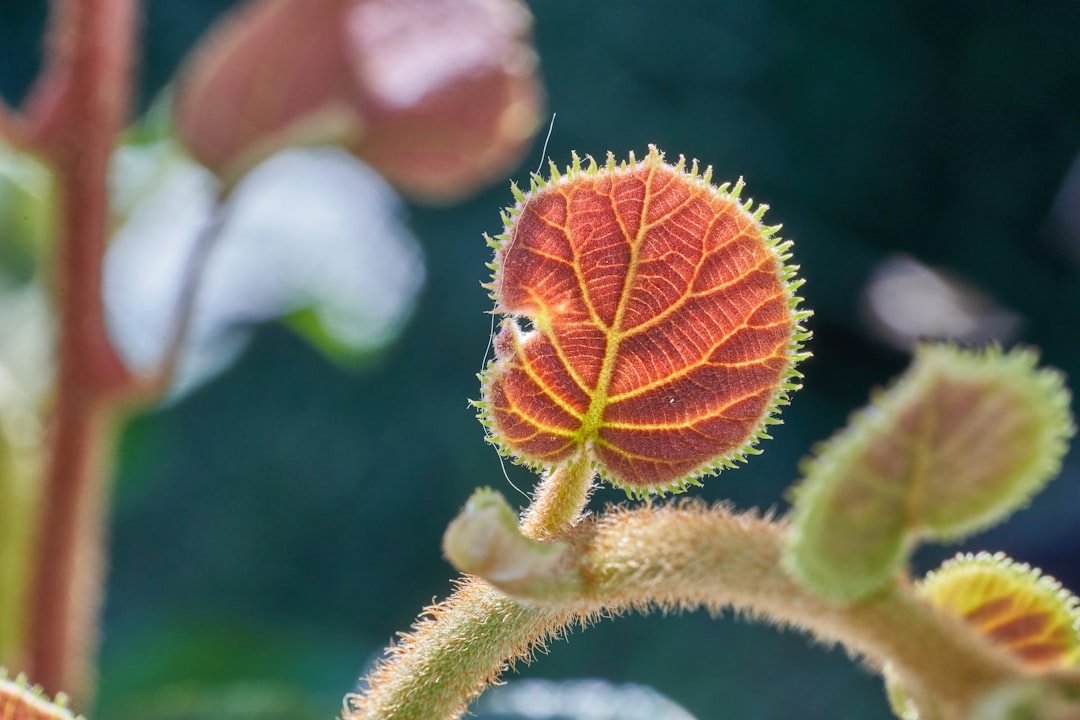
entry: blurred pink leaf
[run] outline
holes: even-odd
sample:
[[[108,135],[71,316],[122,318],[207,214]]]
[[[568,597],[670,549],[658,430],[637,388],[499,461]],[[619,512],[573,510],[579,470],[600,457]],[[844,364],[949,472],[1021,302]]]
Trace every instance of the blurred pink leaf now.
[[[398,190],[415,199],[444,202],[459,198],[502,176],[519,161],[537,127],[542,95],[530,36],[531,16],[519,0],[256,0],[225,18],[189,59],[181,75],[175,112],[180,137],[193,155],[231,185],[256,164],[280,148],[296,144],[337,143],[346,146],[384,175]]]
[[[249,3],[224,19],[188,60],[182,72],[176,107],[176,120],[181,139],[196,158],[231,184],[258,162],[291,142],[343,142],[358,133],[360,123],[350,106],[350,85],[343,43],[339,41],[342,16],[350,3],[345,0],[263,0]]]

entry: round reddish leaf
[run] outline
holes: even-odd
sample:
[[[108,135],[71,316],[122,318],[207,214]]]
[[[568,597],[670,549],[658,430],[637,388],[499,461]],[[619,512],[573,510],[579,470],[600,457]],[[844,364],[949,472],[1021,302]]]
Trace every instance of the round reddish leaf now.
[[[84,720],[82,716],[75,717],[67,707],[68,699],[63,693],[58,694],[55,699],[51,699],[45,694],[40,686],[31,686],[22,674],[13,679],[9,678],[5,669],[0,666],[0,718],[7,720]]]
[[[693,168],[667,165],[653,146],[645,160],[617,165],[610,156],[606,167],[582,169],[577,159],[566,175],[534,186],[506,216],[506,232],[497,239],[492,290],[497,312],[506,316],[495,341],[495,357],[484,373],[481,417],[501,451],[526,463],[548,469],[586,451],[602,475],[634,494],[680,489],[750,453],[778,405],[785,403],[806,334],[799,323],[808,313],[796,311],[794,268],[785,265],[788,247],[760,222],[765,206],[754,212],[738,198],[743,186],[715,188]]]
[[[266,156],[293,143],[343,142],[360,134],[360,120],[353,106],[353,80],[346,61],[341,25],[350,0],[264,0],[247,4],[225,18],[200,45],[181,71],[174,111],[178,135],[195,158],[231,185]]]

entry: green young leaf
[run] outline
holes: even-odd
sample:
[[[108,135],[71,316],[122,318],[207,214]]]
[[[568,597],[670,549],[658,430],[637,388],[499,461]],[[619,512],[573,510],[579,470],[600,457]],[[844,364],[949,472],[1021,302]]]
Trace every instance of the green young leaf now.
[[[1074,428],[1062,376],[1054,370],[1036,369],[1037,356],[1030,350],[972,352],[945,345],[920,347],[911,368],[894,386],[879,395],[805,465],[805,479],[796,490],[792,526],[785,561],[792,574],[822,594],[841,600],[857,600],[884,586],[903,565],[914,543],[921,539],[953,540],[990,526],[1020,507],[1055,474]]]
[[[282,317],[281,322],[293,331],[306,342],[322,353],[324,357],[342,367],[353,369],[364,366],[365,362],[374,359],[382,348],[380,342],[352,342],[333,328],[329,328],[320,313],[320,308],[312,306],[305,306]],[[391,331],[384,334],[392,337]]]

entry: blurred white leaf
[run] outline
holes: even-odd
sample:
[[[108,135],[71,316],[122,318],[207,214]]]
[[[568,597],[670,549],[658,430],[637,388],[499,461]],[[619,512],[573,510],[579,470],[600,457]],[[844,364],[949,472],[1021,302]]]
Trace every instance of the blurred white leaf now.
[[[926,266],[911,257],[897,254],[888,256],[877,265],[863,290],[861,313],[870,330],[885,343],[899,350],[911,351],[919,341],[948,339],[963,343],[982,344],[992,341],[1007,344],[1014,340],[1022,323],[1021,316],[999,305],[987,293],[960,279]]]
[[[53,355],[55,320],[44,290],[36,280],[13,288],[0,283],[0,415],[15,412],[21,417],[35,418],[52,386],[54,375],[54,359]],[[36,427],[26,430],[32,434],[36,432]]]
[[[178,365],[174,396],[193,387],[228,365],[245,345],[251,325],[309,309],[333,342],[355,353],[374,351],[392,339],[406,320],[425,275],[421,250],[402,222],[401,201],[377,173],[342,151],[328,147],[282,151],[259,166],[240,183],[229,199],[223,227],[213,246],[199,286],[187,343]],[[115,171],[141,177],[141,192],[125,191],[118,176],[118,195],[131,203],[126,220],[114,236],[105,264],[105,300],[112,334],[124,357],[135,369],[150,372],[160,364],[175,318],[186,270],[201,233],[210,224],[218,185],[212,175],[170,147],[144,146],[120,151]]]
[[[651,688],[637,684],[614,684],[603,680],[591,679],[553,681],[531,679],[513,681],[488,691],[479,701],[475,710],[475,717],[512,720],[696,720],[689,712]]]

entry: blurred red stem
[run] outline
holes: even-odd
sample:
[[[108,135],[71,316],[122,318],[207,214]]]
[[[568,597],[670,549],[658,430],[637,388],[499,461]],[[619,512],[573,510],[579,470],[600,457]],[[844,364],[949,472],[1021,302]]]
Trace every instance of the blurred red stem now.
[[[45,73],[38,83],[56,93],[47,134],[35,140],[55,171],[58,194],[58,233],[53,277],[59,323],[58,368],[38,532],[39,544],[32,590],[32,619],[27,652],[30,676],[50,692],[65,690],[79,695],[87,693],[101,591],[106,486],[105,465],[110,452],[109,421],[131,379],[107,337],[101,289],[101,273],[109,220],[107,177],[109,159],[127,115],[130,91],[136,0],[53,0],[50,21],[50,41]]]

